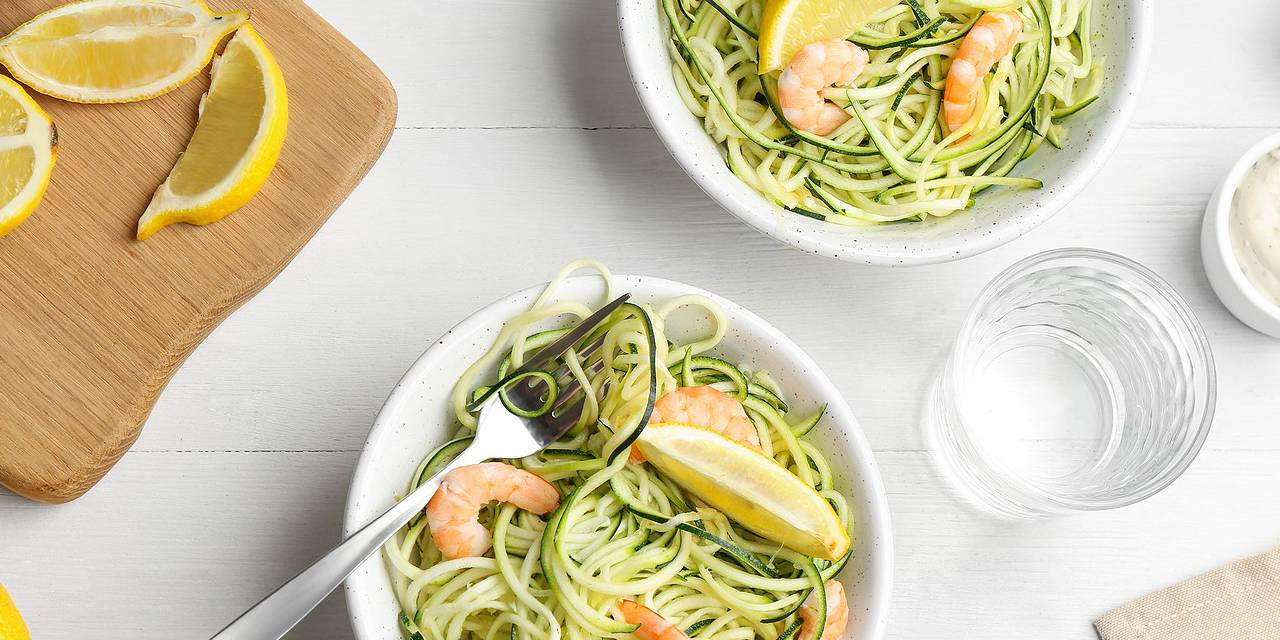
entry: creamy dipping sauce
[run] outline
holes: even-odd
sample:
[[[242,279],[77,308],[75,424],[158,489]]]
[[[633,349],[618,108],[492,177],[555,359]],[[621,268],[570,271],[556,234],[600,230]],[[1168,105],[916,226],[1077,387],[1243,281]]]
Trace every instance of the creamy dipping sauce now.
[[[1267,154],[1248,172],[1237,188],[1232,203],[1229,223],[1231,240],[1236,260],[1254,287],[1269,301],[1280,307],[1280,149]]]

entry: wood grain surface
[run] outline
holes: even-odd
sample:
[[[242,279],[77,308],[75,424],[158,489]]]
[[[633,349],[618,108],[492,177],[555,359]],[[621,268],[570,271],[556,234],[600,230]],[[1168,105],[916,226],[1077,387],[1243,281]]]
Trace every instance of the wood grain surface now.
[[[396,94],[378,67],[300,0],[266,0],[236,4],[212,2],[213,8],[246,8],[283,68],[291,101],[290,128],[280,161],[267,185],[243,210],[210,227],[172,226],[143,243],[133,239],[138,217],[179,156],[195,126],[198,102],[208,86],[208,74],[161,98],[131,105],[77,105],[38,95],[60,131],[59,160],[45,201],[29,220],[0,241],[0,433],[0,484],[39,502],[66,502],[83,494],[99,480],[135,441],[154,401],[179,364],[226,315],[269,282],[307,242],[369,170],[389,140],[396,114]],[[6,0],[0,4],[0,30],[7,31],[56,4],[58,0]]]

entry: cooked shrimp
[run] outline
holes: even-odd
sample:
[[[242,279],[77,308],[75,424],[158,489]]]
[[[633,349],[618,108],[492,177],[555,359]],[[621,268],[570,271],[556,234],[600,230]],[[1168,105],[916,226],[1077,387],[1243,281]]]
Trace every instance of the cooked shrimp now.
[[[659,614],[650,609],[631,600],[621,600],[618,605],[624,619],[630,624],[640,624],[639,628],[633,632],[634,636],[641,640],[689,640],[688,636]]]
[[[478,520],[479,511],[486,504],[493,501],[507,502],[541,516],[558,507],[560,496],[554,485],[532,473],[498,461],[461,467],[448,473],[427,506],[428,523],[433,540],[447,560],[483,555],[492,545],[491,535]]]
[[[817,631],[814,627],[817,614],[815,607],[816,603],[816,594],[810,594],[798,612],[802,622],[796,640],[840,640],[847,626],[849,618],[848,604],[842,584],[834,580],[830,580],[825,585],[825,590],[827,605],[827,616],[825,626],[820,636],[816,635]]]
[[[981,16],[964,39],[952,63],[946,79],[944,90],[943,115],[944,121],[950,131],[959,129],[973,118],[977,110],[979,93],[984,78],[998,61],[1010,53],[1021,35],[1024,21],[1016,11],[1000,11],[987,13]]]
[[[778,81],[778,100],[785,118],[795,127],[823,136],[830,134],[851,118],[843,109],[825,100],[821,93],[827,87],[851,84],[868,64],[869,57],[866,51],[849,41],[834,39],[810,43],[801,49],[782,72]]]
[[[655,405],[650,423],[680,423],[712,430],[731,439],[758,449],[760,442],[758,432],[740,403],[732,397],[710,386],[679,388],[662,396]],[[631,449],[631,462],[641,463],[646,459],[637,447]]]

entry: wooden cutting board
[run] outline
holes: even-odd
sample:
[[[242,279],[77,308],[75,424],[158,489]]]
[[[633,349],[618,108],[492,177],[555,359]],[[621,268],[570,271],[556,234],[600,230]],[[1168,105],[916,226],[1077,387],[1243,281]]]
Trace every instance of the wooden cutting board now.
[[[70,502],[91,488],[132,445],[161,390],[184,359],[221,320],[269,282],[290,261],[362,179],[388,142],[395,122],[396,94],[378,67],[300,0],[211,0],[214,10],[245,9],[283,67],[290,98],[290,125],[282,156],[265,188],[242,210],[206,228],[180,225],[164,229],[143,243],[133,240],[137,219],[185,146],[195,126],[198,102],[208,86],[208,74],[162,98],[136,104],[98,106],[78,105],[36,95],[61,132],[58,162],[45,200],[32,217],[0,241],[0,482],[18,494],[43,502]],[[57,0],[0,0],[0,30],[5,33],[39,13],[62,3]]]

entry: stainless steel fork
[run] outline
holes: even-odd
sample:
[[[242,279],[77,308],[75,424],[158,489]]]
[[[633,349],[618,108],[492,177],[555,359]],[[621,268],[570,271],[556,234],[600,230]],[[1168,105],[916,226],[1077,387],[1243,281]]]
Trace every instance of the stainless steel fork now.
[[[456,468],[497,458],[510,459],[532,455],[552,444],[578,421],[585,395],[575,383],[569,383],[553,401],[553,408],[538,418],[523,418],[508,410],[496,391],[482,401],[475,437],[470,446],[436,474],[388,510],[246,612],[214,636],[210,640],[268,640],[280,638],[315,608],[323,599],[408,522],[424,509],[445,475]],[[607,304],[547,347],[539,351],[508,377],[509,381],[538,370],[582,341],[629,298],[627,294]],[[506,390],[507,400],[523,411],[540,407],[546,402],[545,387],[530,379],[514,381]],[[602,340],[594,340],[577,355],[584,360],[599,348]],[[567,368],[553,374],[557,380],[568,380]]]

